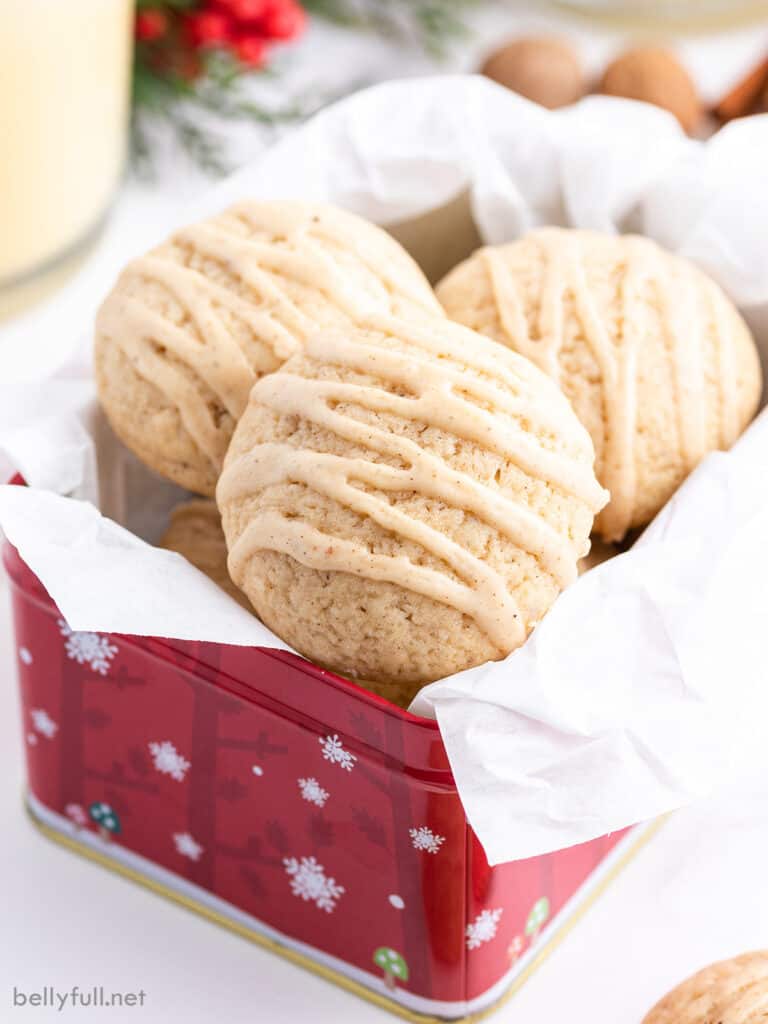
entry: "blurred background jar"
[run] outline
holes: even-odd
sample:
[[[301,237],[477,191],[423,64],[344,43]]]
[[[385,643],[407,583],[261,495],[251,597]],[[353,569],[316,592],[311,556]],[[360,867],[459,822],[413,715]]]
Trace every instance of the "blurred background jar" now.
[[[662,27],[667,26],[680,29],[695,29],[701,27],[721,27],[751,18],[765,17],[768,12],[768,2],[764,0],[556,0],[556,6],[604,18],[612,22],[638,24],[650,27]]]
[[[126,157],[132,45],[133,0],[0,0],[0,293],[50,267],[94,234],[103,220],[122,173]]]

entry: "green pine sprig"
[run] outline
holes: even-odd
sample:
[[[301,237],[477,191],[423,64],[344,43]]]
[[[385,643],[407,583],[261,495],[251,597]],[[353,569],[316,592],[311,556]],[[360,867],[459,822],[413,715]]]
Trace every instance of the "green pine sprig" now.
[[[310,14],[341,25],[375,32],[418,44],[431,56],[439,58],[444,57],[452,44],[466,37],[468,33],[465,17],[469,10],[478,5],[479,0],[302,0],[302,4]]]
[[[153,168],[152,126],[165,126],[171,130],[179,147],[200,169],[215,177],[230,171],[224,140],[206,123],[211,117],[252,122],[268,128],[303,120],[339,96],[303,97],[273,108],[261,105],[245,94],[241,84],[247,75],[269,76],[275,74],[271,69],[247,70],[230,55],[217,49],[196,55],[201,64],[194,75],[181,74],[174,60],[185,48],[178,30],[163,42],[171,59],[158,65],[156,49],[137,41],[134,63],[131,132],[133,164],[139,175],[149,176]],[[480,0],[300,0],[310,14],[341,25],[415,42],[433,57],[444,57],[451,44],[467,34],[464,15]],[[198,9],[200,0],[137,0],[138,10],[161,7],[174,14]]]

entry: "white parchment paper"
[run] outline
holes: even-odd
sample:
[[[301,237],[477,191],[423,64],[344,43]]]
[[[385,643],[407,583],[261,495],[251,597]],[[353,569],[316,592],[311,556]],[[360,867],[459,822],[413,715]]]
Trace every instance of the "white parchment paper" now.
[[[465,809],[491,863],[533,856],[601,835],[681,806],[750,766],[755,773],[768,768],[762,724],[768,720],[768,688],[763,680],[768,616],[768,413],[760,416],[732,452],[708,457],[630,551],[587,573],[559,599],[524,647],[507,658],[430,685],[415,700],[414,711],[437,718]],[[475,227],[436,213],[417,234],[417,254],[464,252],[476,238],[498,243],[545,223],[643,232],[696,261],[723,285],[750,321],[764,355],[768,351],[768,115],[734,123],[705,144],[688,140],[671,117],[656,109],[620,100],[593,97],[566,111],[549,113],[480,78],[445,77],[391,83],[365,91],[323,112],[189,210],[190,221],[242,197],[326,199],[389,226],[426,216],[467,193]],[[21,470],[30,488],[0,487],[0,525],[55,598],[72,628],[282,647],[287,646],[181,558],[152,547],[181,493],[143,468],[112,436],[96,406],[89,366],[89,324],[74,343],[72,358],[57,374],[28,387],[0,381],[0,470]]]

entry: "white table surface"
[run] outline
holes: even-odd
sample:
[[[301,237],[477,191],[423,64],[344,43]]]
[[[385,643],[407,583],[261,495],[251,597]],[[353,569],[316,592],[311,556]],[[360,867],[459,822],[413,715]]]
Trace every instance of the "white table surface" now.
[[[22,751],[15,681],[16,654],[10,628],[7,583],[0,585],[0,809],[0,1020],[105,1022],[122,1016],[151,1024],[183,1024],[311,1021],[364,1024],[390,1020],[390,1016],[196,916],[51,845],[37,834],[22,813]],[[768,944],[768,886],[763,879],[768,857],[768,780],[758,780],[674,816],[626,869],[515,998],[496,1013],[495,1021],[534,1024],[566,1019],[601,1024],[639,1021],[651,1002],[685,975],[711,960]],[[0,373],[29,377],[56,361],[62,339],[83,330],[122,259],[176,218],[185,201],[205,184],[197,174],[166,168],[152,187],[127,185],[108,227],[78,276],[43,306],[0,326]],[[302,89],[310,82],[332,85],[339,66],[354,80],[356,63],[375,77],[427,70],[420,58],[388,43],[362,43],[349,34],[314,28],[302,46],[301,70],[289,79]],[[684,42],[683,49],[703,91],[714,97],[767,42],[768,28]],[[104,1010],[12,1009],[13,989],[39,991],[46,985],[67,991],[74,985],[148,993],[144,1007]],[[478,55],[505,36],[544,19],[530,14],[530,5],[510,5],[478,16],[476,40],[457,55],[453,66],[472,67]],[[581,24],[574,29],[592,65],[618,44],[614,34],[594,36]],[[234,140],[242,152],[256,151],[262,140],[249,131]]]

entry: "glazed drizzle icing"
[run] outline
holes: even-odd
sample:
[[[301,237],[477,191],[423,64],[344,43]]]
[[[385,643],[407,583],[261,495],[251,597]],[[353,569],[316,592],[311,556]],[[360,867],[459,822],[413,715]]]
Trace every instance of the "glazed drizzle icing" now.
[[[605,430],[598,475],[612,497],[598,520],[606,539],[621,539],[631,525],[638,487],[634,450],[638,419],[637,392],[638,357],[650,331],[663,330],[675,390],[680,460],[688,473],[709,450],[704,402],[705,386],[702,334],[712,328],[719,359],[720,446],[727,447],[737,438],[736,387],[727,303],[717,287],[679,262],[671,260],[660,274],[658,249],[646,239],[627,235],[624,240],[625,261],[620,286],[620,334],[618,339],[600,311],[585,274],[583,245],[577,233],[548,228],[535,234],[545,269],[538,320],[532,338],[516,281],[505,260],[503,247],[481,249],[502,328],[512,347],[532,360],[554,379],[560,381],[560,356],[566,333],[566,310],[570,299],[583,339],[590,349],[601,374]],[[654,298],[660,309],[652,324],[648,323]]]
[[[257,235],[251,238],[237,233],[222,219],[205,221],[179,231],[172,242],[224,267],[238,282],[247,297],[175,259],[166,247],[132,262],[125,275],[161,285],[184,311],[184,323],[180,325],[119,288],[101,310],[98,329],[117,341],[139,374],[152,382],[179,411],[184,428],[215,467],[221,466],[230,434],[219,429],[218,407],[236,421],[242,413],[255,377],[275,369],[299,349],[310,332],[320,323],[338,323],[341,319],[361,320],[370,309],[390,313],[394,302],[404,299],[425,313],[442,315],[435,298],[406,258],[388,238],[334,210],[325,214],[322,207],[279,204],[245,204],[228,211]],[[292,281],[311,291],[312,315],[308,317],[281,284]],[[244,348],[222,314],[233,316],[245,326],[252,340]],[[280,237],[280,245],[264,239]]]
[[[377,345],[329,332],[311,337],[305,348],[309,358],[373,377],[394,389],[407,391],[409,398],[370,384],[311,379],[284,370],[261,380],[255,387],[251,399],[280,414],[299,416],[349,442],[394,461],[396,465],[354,457],[345,457],[277,443],[261,444],[227,464],[216,495],[220,507],[252,497],[271,485],[299,482],[380,525],[383,529],[417,544],[452,570],[453,576],[413,562],[406,557],[374,554],[363,544],[333,537],[273,510],[258,510],[230,549],[229,566],[233,579],[242,584],[249,559],[262,548],[281,552],[314,569],[341,571],[396,584],[448,605],[473,618],[502,653],[523,640],[527,627],[501,573],[439,531],[397,507],[397,492],[414,493],[471,513],[537,558],[542,568],[564,586],[576,573],[574,545],[538,515],[497,490],[451,468],[440,458],[407,438],[363,422],[338,409],[339,403],[393,415],[440,429],[501,454],[528,474],[585,503],[595,512],[607,497],[594,479],[586,434],[580,456],[545,449],[519,425],[524,420],[536,430],[558,433],[567,424],[572,433],[576,422],[557,393],[535,398],[536,388],[525,388],[526,365],[514,356],[521,372],[516,377],[505,352],[499,361],[476,336],[454,326],[449,329],[457,341],[446,345],[446,324],[435,334],[427,328],[407,328],[401,324],[396,329],[410,343],[407,351],[388,350],[386,333]],[[492,415],[477,403],[487,404],[508,416]]]

